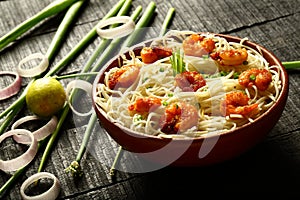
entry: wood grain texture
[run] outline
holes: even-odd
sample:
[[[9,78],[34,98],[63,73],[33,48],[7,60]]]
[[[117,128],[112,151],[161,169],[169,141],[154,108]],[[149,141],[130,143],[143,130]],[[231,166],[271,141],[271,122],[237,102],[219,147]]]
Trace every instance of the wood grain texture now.
[[[61,182],[63,188],[58,199],[154,199],[169,196],[184,197],[188,200],[189,195],[199,197],[238,197],[242,198],[246,195],[256,197],[263,194],[273,197],[300,198],[300,193],[298,189],[300,182],[300,128],[299,71],[289,71],[290,87],[287,104],[280,120],[264,141],[246,153],[235,159],[214,166],[195,168],[182,168],[166,167],[152,172],[142,173],[126,173],[134,166],[138,169],[143,167],[139,160],[129,155],[123,157],[120,164],[123,170],[117,173],[114,181],[108,173],[119,146],[110,138],[102,128],[97,126],[94,131],[87,151],[83,158],[81,163],[84,173],[82,179],[75,179],[64,171],[76,157],[86,128],[85,120],[79,119],[70,113],[63,129],[60,134],[46,166],[45,170],[56,175]],[[282,61],[300,60],[300,0],[265,0],[253,2],[246,0],[233,0],[229,1],[213,0],[191,0],[187,1],[171,0],[157,0],[156,15],[150,27],[158,31],[170,6],[176,8],[176,14],[169,29],[217,32],[247,38],[252,41],[260,44],[270,50]],[[63,13],[47,19],[32,29],[14,43],[0,52],[0,70],[14,70],[20,60],[31,53],[40,52],[45,53],[63,16]],[[52,63],[52,67],[62,59],[88,32],[107,12],[118,0],[90,0],[84,8],[70,31],[64,43]],[[20,23],[48,5],[51,1],[28,0],[24,1],[16,0],[0,1],[0,37]],[[82,69],[100,41],[98,37],[68,66],[59,73],[63,74]],[[17,182],[7,193],[4,199],[21,199],[19,189],[25,179],[36,172],[41,158],[40,153],[35,160]],[[1,144],[0,158],[15,155],[23,147]],[[141,4],[145,10],[150,0],[134,0],[132,10]],[[0,102],[0,111],[4,110],[16,97]],[[0,187],[11,175],[0,171]],[[0,77],[0,86],[7,84],[10,80]],[[19,117],[30,113],[25,108]],[[24,79],[23,84],[24,88],[30,79]],[[62,84],[67,84],[68,80],[64,80]],[[10,145],[10,140],[5,143]]]

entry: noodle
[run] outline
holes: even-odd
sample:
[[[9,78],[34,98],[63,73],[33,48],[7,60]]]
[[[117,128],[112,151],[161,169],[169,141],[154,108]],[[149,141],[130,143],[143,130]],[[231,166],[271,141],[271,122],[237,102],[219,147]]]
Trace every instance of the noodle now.
[[[128,87],[121,87],[117,89],[111,89],[108,87],[109,79],[121,66],[117,66],[106,72],[104,82],[98,84],[96,102],[105,112],[110,120],[138,132],[143,134],[156,135],[162,137],[194,137],[205,136],[216,132],[222,132],[234,129],[248,123],[251,123],[264,112],[271,107],[278,98],[281,88],[280,71],[278,66],[269,66],[269,64],[264,58],[259,47],[258,51],[243,44],[248,38],[241,39],[240,43],[229,42],[224,38],[210,33],[200,34],[206,38],[211,38],[215,43],[215,51],[245,48],[248,54],[247,63],[238,66],[225,66],[220,64],[215,60],[209,57],[197,57],[185,55],[184,60],[187,71],[197,71],[202,74],[207,84],[196,91],[184,91],[175,84],[174,74],[174,70],[170,61],[169,57],[160,59],[150,64],[146,64],[141,61],[140,55],[136,55],[130,49],[130,60],[122,55],[123,65],[134,65],[139,67],[139,73],[133,83]],[[161,130],[158,119],[165,113],[165,105],[169,105],[174,102],[182,102],[193,105],[197,107],[199,118],[197,124],[177,134],[169,134]],[[234,113],[224,116],[220,110],[221,104],[224,99],[226,93],[241,91],[249,98],[249,105],[253,104],[257,104],[257,111],[248,116],[242,114]],[[249,69],[267,69],[272,75],[272,80],[265,91],[260,91],[255,84],[246,88],[239,84],[239,80],[233,77]],[[196,33],[189,31],[170,31],[164,37],[155,39],[150,46],[162,45],[169,48],[174,52],[176,50],[182,50],[182,42],[187,36]],[[137,99],[146,97],[155,97],[161,99],[162,105],[158,108],[149,112],[147,115],[141,115],[136,113],[132,116],[128,110],[129,105],[134,104]]]

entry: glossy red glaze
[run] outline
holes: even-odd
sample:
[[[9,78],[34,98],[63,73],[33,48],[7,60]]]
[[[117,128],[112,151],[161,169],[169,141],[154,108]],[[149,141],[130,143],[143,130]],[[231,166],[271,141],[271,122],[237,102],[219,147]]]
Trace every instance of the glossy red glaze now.
[[[244,126],[238,128],[233,131],[229,131],[218,136],[203,137],[187,139],[167,139],[149,135],[141,134],[115,124],[107,119],[103,110],[101,109],[93,102],[95,110],[101,124],[115,141],[125,149],[131,152],[147,153],[142,156],[154,162],[163,163],[168,162],[169,158],[178,154],[183,154],[179,158],[170,164],[174,166],[204,166],[219,163],[231,159],[240,155],[254,146],[263,140],[275,125],[278,121],[285,107],[288,95],[288,75],[281,63],[275,55],[263,47],[247,40],[244,44],[254,49],[260,48],[267,61],[272,65],[279,65],[282,72],[282,77],[281,78],[283,86],[278,100],[268,111],[264,113],[252,123],[245,124]],[[96,85],[104,80],[104,73],[113,67],[117,66],[117,57],[115,57],[101,70],[95,80],[93,88],[93,97],[96,91]],[[232,36],[219,34],[215,34],[227,39],[229,41],[238,42],[242,39]],[[200,149],[209,152],[209,153],[201,158],[199,156]],[[164,151],[159,153],[159,155],[150,152],[161,149],[163,147]],[[136,49],[136,53],[140,53],[141,47]]]

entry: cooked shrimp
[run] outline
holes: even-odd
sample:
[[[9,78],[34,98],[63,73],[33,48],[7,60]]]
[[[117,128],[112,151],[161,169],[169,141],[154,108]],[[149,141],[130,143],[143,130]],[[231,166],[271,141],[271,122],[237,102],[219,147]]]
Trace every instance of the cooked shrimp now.
[[[161,105],[161,99],[160,99],[156,97],[143,97],[145,98],[140,98],[138,99],[132,104],[128,106],[128,110],[131,116],[132,116],[137,113],[143,116],[149,114],[149,112],[153,111]]]
[[[206,38],[197,34],[193,34],[189,36],[183,41],[183,49],[185,54],[191,56],[202,57],[200,56],[206,55],[212,52],[215,48],[215,42],[210,38]]]
[[[206,85],[206,81],[205,80],[201,74],[195,71],[186,71],[176,75],[175,80],[175,85],[176,85],[182,89],[184,91],[196,91],[200,88]]]
[[[160,122],[161,131],[167,134],[177,134],[177,133],[185,131],[197,125],[199,117],[197,108],[194,106],[190,104],[182,102],[175,102],[168,105],[165,110],[165,114],[161,117]]]
[[[248,55],[247,50],[244,48],[239,48],[241,49],[237,49],[223,50],[219,52],[215,52],[210,54],[210,57],[213,59],[218,61],[221,65],[232,66],[240,65],[247,61]]]
[[[172,55],[172,50],[165,47],[143,47],[140,54],[141,54],[142,62],[147,63],[147,64],[152,63],[162,58],[164,58]]]
[[[248,96],[242,92],[230,92],[232,93],[227,93],[225,97],[225,100],[221,101],[221,105],[220,110],[223,116],[228,116],[231,114],[239,114],[245,116],[249,116],[254,113],[254,111],[258,108],[258,104],[252,104],[250,105],[248,104],[249,100]]]
[[[108,85],[109,88],[112,89],[117,89],[120,87],[128,87],[133,84],[133,83],[136,79],[139,73],[139,67],[138,67],[134,65],[124,65],[116,71],[111,74],[109,78]]]
[[[252,68],[254,69],[250,69],[243,72],[239,75],[239,79],[238,80],[240,85],[241,85],[248,88],[253,86],[254,84],[259,90],[263,91],[267,89],[270,84],[272,80],[272,75],[268,70],[264,69],[260,69]]]

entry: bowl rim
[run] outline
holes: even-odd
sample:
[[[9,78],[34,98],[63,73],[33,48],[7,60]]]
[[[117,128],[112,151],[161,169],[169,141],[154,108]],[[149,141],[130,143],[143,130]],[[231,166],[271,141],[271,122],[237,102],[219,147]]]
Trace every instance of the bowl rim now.
[[[249,122],[241,126],[237,127],[233,130],[230,130],[222,132],[217,132],[217,134],[202,135],[195,137],[171,137],[161,137],[140,132],[132,130],[108,119],[104,110],[96,103],[94,98],[96,93],[97,85],[100,79],[110,67],[111,64],[117,59],[119,59],[121,54],[125,54],[129,51],[140,47],[162,37],[155,37],[157,38],[148,39],[130,47],[123,52],[119,53],[108,61],[99,71],[93,82],[92,95],[92,102],[94,109],[98,110],[101,115],[107,120],[119,128],[137,136],[138,137],[144,137],[162,140],[169,140],[188,141],[186,142],[201,140],[218,137],[225,137],[248,127],[259,122],[262,119],[268,116],[271,111],[280,104],[280,101],[284,100],[288,97],[289,82],[288,75],[286,70],[279,59],[275,55],[275,54],[266,48],[248,39],[243,42],[245,45],[255,49],[256,50],[260,49],[263,54],[264,59],[266,55],[271,58],[271,60],[279,66],[281,78],[282,87],[280,91],[279,95],[275,103],[263,113],[259,117],[255,118],[253,122]],[[218,33],[206,32],[198,32],[195,34],[211,34],[225,38],[227,40],[238,42],[244,39],[236,36]]]

